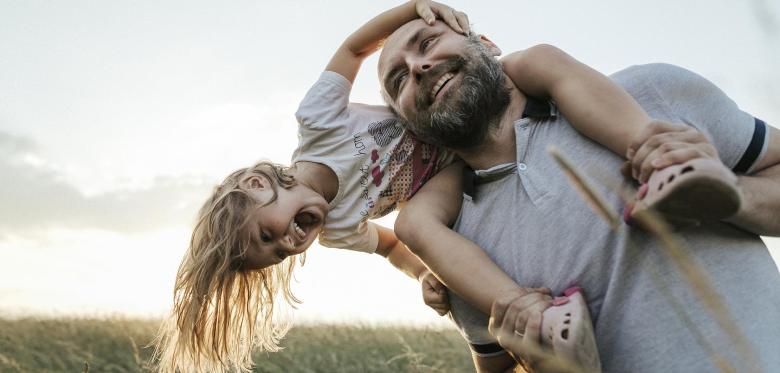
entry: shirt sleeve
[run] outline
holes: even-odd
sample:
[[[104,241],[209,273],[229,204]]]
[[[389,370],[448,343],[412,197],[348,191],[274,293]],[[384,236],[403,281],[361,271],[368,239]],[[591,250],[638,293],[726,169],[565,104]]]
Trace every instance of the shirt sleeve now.
[[[335,122],[338,117],[343,114],[348,107],[351,88],[351,83],[344,77],[337,73],[330,71],[324,71],[316,82],[309,90],[300,104],[295,114],[300,126],[308,128],[321,128],[328,127]]]
[[[349,224],[342,226],[335,224],[331,226],[326,225],[319,237],[319,243],[323,246],[333,248],[345,249],[370,253],[374,253],[378,245],[378,232],[374,223],[368,222],[361,222],[356,226]]]
[[[666,64],[649,64],[651,71],[650,82],[673,115],[706,135],[717,151],[724,164],[738,173],[749,173],[753,167],[766,154],[768,132],[763,121],[741,110],[733,100],[711,82],[699,75],[683,68]]]

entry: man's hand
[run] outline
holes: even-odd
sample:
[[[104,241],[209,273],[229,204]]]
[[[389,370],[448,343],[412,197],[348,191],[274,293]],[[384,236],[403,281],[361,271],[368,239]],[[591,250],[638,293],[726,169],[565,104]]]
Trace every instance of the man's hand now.
[[[551,303],[542,299],[549,298],[549,289],[527,289],[531,291],[525,295],[514,294],[514,299],[511,294],[504,299],[497,300],[492,306],[489,324],[489,331],[497,339],[498,343],[512,355],[516,360],[520,361],[526,370],[531,372],[560,373],[568,373],[581,372],[578,366],[557,356],[552,351],[542,347],[540,338],[542,321],[542,311],[549,307]],[[513,308],[520,308],[530,303],[533,305],[520,312],[513,311]],[[522,329],[518,329],[518,325],[523,325]]]
[[[450,306],[447,289],[429,270],[426,270],[418,277],[422,287],[422,292],[424,303],[436,311],[440,315],[442,316],[446,314],[450,311]]]
[[[520,346],[514,342],[519,342],[523,337],[517,338],[528,329],[531,315],[535,313],[541,313],[552,305],[552,298],[550,295],[550,289],[544,288],[535,288],[533,289],[524,289],[520,292],[512,292],[503,296],[495,301],[492,306],[489,324],[489,330],[498,340],[499,344],[506,348],[511,352],[515,352],[514,347]],[[540,325],[530,325],[531,329],[539,329]],[[536,334],[537,341],[539,330],[533,330]]]
[[[451,28],[455,31],[468,36],[470,29],[467,15],[463,12],[457,11],[446,5],[428,0],[415,0],[415,8],[419,17],[423,19],[428,25],[432,25],[437,18],[442,20]]]
[[[629,147],[627,154],[632,176],[641,183],[645,183],[654,170],[661,169],[670,165],[683,163],[692,159],[706,157],[720,160],[717,151],[704,134],[689,126],[673,124],[661,121],[652,121],[636,136]]]

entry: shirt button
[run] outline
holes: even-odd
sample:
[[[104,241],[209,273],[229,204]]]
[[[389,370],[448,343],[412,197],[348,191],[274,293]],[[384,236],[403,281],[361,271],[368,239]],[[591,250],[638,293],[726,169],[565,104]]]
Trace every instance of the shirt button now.
[[[522,171],[525,171],[527,169],[527,165],[524,163],[518,163],[518,169]]]

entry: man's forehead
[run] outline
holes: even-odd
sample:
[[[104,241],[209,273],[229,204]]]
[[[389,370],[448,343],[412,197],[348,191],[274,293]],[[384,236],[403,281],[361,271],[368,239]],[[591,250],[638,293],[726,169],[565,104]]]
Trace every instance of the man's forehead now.
[[[380,77],[384,75],[387,66],[389,61],[405,48],[406,44],[420,29],[439,26],[438,20],[432,27],[420,19],[416,19],[405,24],[400,27],[387,38],[381,51],[378,63],[378,68]]]

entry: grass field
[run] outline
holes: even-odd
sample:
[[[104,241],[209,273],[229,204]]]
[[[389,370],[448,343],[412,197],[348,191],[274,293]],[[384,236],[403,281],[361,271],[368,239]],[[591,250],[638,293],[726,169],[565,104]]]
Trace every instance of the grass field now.
[[[285,350],[273,354],[257,353],[255,372],[473,372],[467,345],[455,330],[425,329],[406,327],[382,327],[327,325],[302,325],[294,327],[283,343]],[[84,372],[85,363],[89,363],[89,372],[147,372],[151,349],[146,347],[157,329],[157,321],[116,318],[88,318],[0,319],[0,372]]]

